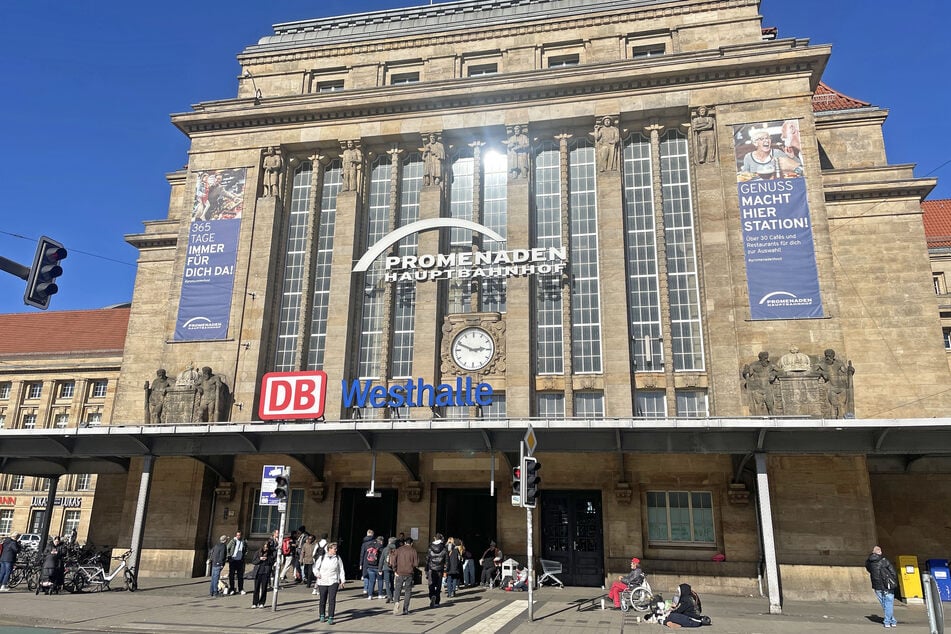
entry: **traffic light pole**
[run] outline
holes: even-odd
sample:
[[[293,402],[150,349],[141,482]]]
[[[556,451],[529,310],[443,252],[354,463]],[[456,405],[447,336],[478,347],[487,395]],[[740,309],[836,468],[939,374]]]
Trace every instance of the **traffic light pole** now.
[[[14,275],[24,280],[28,280],[30,273],[30,268],[7,258],[0,256],[0,270],[1,270]]]
[[[533,608],[534,602],[533,598],[534,590],[533,561],[533,509],[526,507],[527,519],[527,556],[528,562],[527,566],[528,574],[528,616],[529,622],[533,622]]]
[[[280,517],[279,533],[277,547],[277,553],[275,559],[276,564],[275,569],[273,583],[272,606],[272,611],[277,611],[277,604],[281,575],[281,571],[283,564],[283,555],[282,548],[286,514],[286,501],[282,501],[279,505]]]

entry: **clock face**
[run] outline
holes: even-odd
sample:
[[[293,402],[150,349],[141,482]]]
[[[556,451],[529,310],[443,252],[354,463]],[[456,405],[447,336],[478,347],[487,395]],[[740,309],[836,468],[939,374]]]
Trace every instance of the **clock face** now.
[[[473,371],[480,370],[489,364],[495,352],[495,343],[489,333],[480,328],[472,327],[464,330],[456,336],[451,347],[452,358],[457,365],[464,370]]]

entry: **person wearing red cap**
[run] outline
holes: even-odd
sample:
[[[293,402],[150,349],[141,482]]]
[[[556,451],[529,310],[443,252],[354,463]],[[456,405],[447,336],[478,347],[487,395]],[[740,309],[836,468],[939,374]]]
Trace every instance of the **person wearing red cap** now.
[[[619,576],[617,581],[613,583],[609,591],[609,596],[613,601],[616,608],[620,608],[620,598],[621,592],[630,587],[636,587],[642,585],[646,578],[645,574],[640,567],[640,561],[637,557],[633,557],[630,562],[631,570],[628,575]]]

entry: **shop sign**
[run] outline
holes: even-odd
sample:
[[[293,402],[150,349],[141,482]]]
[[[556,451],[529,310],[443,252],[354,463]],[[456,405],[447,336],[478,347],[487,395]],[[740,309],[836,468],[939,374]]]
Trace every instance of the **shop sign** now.
[[[284,420],[299,419],[316,419],[323,416],[326,393],[327,375],[322,371],[303,371],[299,372],[270,372],[263,377],[259,413],[262,419],[280,419]]]
[[[82,497],[56,497],[54,500],[54,506],[62,506],[66,508],[80,508],[82,505]],[[32,498],[31,507],[46,507],[47,498],[43,496],[37,496]]]
[[[15,506],[17,497],[13,496],[0,496],[0,506]]]
[[[457,377],[455,383],[444,383],[437,385],[428,384],[421,378],[408,380],[404,383],[393,384],[388,387],[377,385],[373,385],[371,381],[342,381],[344,407],[378,408],[469,406],[487,406],[492,404],[493,387],[487,383],[474,383],[471,377]]]

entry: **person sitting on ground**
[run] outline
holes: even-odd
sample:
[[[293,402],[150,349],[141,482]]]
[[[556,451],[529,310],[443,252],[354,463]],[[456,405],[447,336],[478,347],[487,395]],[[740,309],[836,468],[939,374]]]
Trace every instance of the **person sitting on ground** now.
[[[672,601],[673,608],[664,621],[664,625],[669,628],[692,627],[701,627],[703,623],[702,616],[702,607],[699,596],[692,590],[689,584],[684,583],[679,585],[679,589]]]
[[[617,580],[612,585],[609,591],[609,596],[613,601],[616,608],[620,608],[620,598],[621,592],[627,589],[643,585],[646,575],[640,567],[640,562],[639,558],[635,557],[631,559],[630,565],[631,569],[629,574],[618,576]]]
[[[506,589],[512,591],[527,591],[528,587],[528,581],[529,577],[527,568],[525,566],[519,565],[516,570],[516,574],[509,582],[509,584]]]

